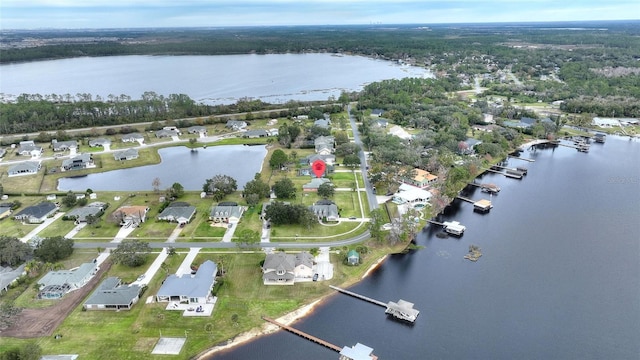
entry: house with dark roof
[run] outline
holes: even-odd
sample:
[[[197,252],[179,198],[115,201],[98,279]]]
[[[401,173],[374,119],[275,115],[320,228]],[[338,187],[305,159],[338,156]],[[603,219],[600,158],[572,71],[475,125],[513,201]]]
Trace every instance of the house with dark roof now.
[[[97,138],[95,139],[89,140],[89,146],[94,147],[101,147],[105,148],[110,146],[112,141],[106,138]]]
[[[246,122],[245,121],[235,120],[228,120],[225,126],[225,127],[230,129],[236,131],[244,129],[248,126]]]
[[[323,154],[327,155],[333,153],[335,150],[335,138],[332,136],[321,136],[314,139],[314,144],[315,152],[319,154]]]
[[[37,174],[41,167],[41,163],[38,161],[25,161],[12,166],[7,170],[8,177],[19,176]]]
[[[95,168],[96,166],[93,160],[92,154],[84,153],[72,157],[68,159],[63,160],[61,170],[62,171],[80,170],[90,168]]]
[[[118,277],[109,277],[103,281],[93,293],[88,297],[83,306],[87,310],[112,310],[116,311],[123,310],[130,310],[135,303],[139,300],[139,296],[142,288],[138,285],[123,285]]]
[[[210,301],[213,297],[211,292],[215,283],[217,271],[217,266],[215,262],[208,260],[199,266],[195,274],[184,274],[180,276],[174,274],[167,277],[164,281],[156,296],[156,301],[161,302],[173,302],[189,304],[204,304]]]
[[[371,112],[371,116],[374,117],[381,117],[384,112],[384,110],[380,109],[373,109]]]
[[[141,144],[144,142],[144,136],[138,133],[129,133],[131,134],[126,134],[121,137],[121,141],[124,142],[137,142]]]
[[[106,208],[108,204],[101,202],[94,202],[82,207],[73,209],[64,214],[64,218],[69,219],[75,220],[76,224],[82,223],[87,221],[87,217],[91,216],[95,218],[101,216]]]
[[[268,137],[269,135],[267,131],[263,129],[256,129],[254,130],[248,130],[242,134],[243,139],[244,138],[257,138]]]
[[[139,156],[138,150],[134,148],[130,148],[128,149],[127,149],[116,151],[113,154],[115,160],[120,161],[133,160],[138,158]]]
[[[339,212],[338,208],[336,204],[330,200],[319,200],[308,208],[317,216],[318,220],[333,221],[339,221]]]
[[[52,141],[52,148],[54,152],[60,152],[69,150],[70,151],[75,151],[78,147],[78,145],[77,141],[73,140],[67,141],[58,141],[54,138]]]
[[[0,294],[3,291],[7,291],[10,285],[22,275],[24,271],[26,265],[24,263],[18,267],[14,269],[10,267],[4,267],[0,266]]]
[[[67,270],[61,270],[51,271],[46,274],[37,282],[39,288],[38,299],[59,299],[69,292],[78,289],[82,287],[97,273],[98,269],[96,263],[91,262],[81,264],[78,268]]]
[[[213,206],[210,212],[209,220],[218,223],[238,223],[245,209],[243,206],[240,206],[235,203],[220,203],[214,206]]]
[[[146,215],[149,210],[149,208],[145,206],[122,206],[114,211],[111,216],[118,220],[121,226],[126,227],[132,226],[135,227],[146,221]]]
[[[41,146],[35,145],[34,141],[30,140],[26,141],[22,141],[19,143],[19,147],[17,151],[19,155],[35,157],[39,157],[43,152],[43,148]]]
[[[287,254],[283,252],[276,252],[278,253],[267,254],[262,267],[263,275],[263,281],[264,285],[293,285],[297,279],[300,281],[309,281],[313,277],[314,271],[313,263],[315,259],[307,252],[303,252],[296,254]]]
[[[58,206],[55,204],[47,201],[43,201],[35,205],[30,206],[25,208],[19,212],[14,216],[14,219],[30,223],[41,223],[45,221],[47,217],[51,216],[58,210]]]
[[[196,207],[184,202],[177,202],[168,205],[158,216],[157,219],[162,221],[175,222],[182,225],[189,223],[194,216],[196,212]]]

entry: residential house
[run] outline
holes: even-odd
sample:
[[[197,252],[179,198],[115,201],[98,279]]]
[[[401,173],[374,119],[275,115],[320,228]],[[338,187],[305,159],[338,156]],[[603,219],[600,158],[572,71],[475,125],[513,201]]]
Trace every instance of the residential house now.
[[[46,274],[37,282],[39,288],[38,299],[59,299],[69,292],[83,287],[97,272],[98,268],[95,262],[82,263],[78,268],[70,270],[63,270],[51,271]]]
[[[171,222],[175,222],[182,225],[189,223],[194,216],[196,212],[196,207],[184,202],[176,202],[168,205],[158,216],[158,220]]]
[[[314,274],[314,258],[309,252],[303,251],[295,255],[294,266],[294,275],[297,280],[306,279],[311,279]]]
[[[403,204],[407,203],[411,204],[422,203],[426,203],[432,198],[432,193],[428,191],[411,185],[405,184],[401,184],[399,188],[399,192],[394,195],[392,201],[397,204]]]
[[[244,207],[240,206],[236,203],[232,202],[222,202],[217,205],[213,206],[210,213],[209,220],[218,223],[220,222],[233,224],[238,223],[244,211]]]
[[[15,220],[20,220],[24,222],[33,223],[41,223],[45,221],[47,217],[51,216],[58,210],[58,206],[52,202],[44,201],[34,205],[25,208],[13,216]]]
[[[84,303],[83,307],[87,310],[113,310],[117,311],[122,310],[130,310],[134,304],[138,301],[141,290],[141,286],[137,285],[123,285],[118,277],[109,277],[102,282],[98,287],[88,298]]]
[[[388,119],[380,118],[373,121],[373,125],[376,127],[381,128],[387,128],[389,123]]]
[[[225,127],[230,129],[234,131],[236,131],[244,129],[248,126],[246,122],[245,121],[235,120],[228,120],[225,126]]]
[[[41,146],[35,145],[34,141],[28,140],[30,141],[22,141],[19,143],[19,147],[17,151],[19,155],[35,157],[39,157],[43,152],[43,148]]]
[[[38,161],[26,161],[17,164],[10,167],[7,172],[9,177],[27,175],[37,174],[41,167],[41,163]]]
[[[97,138],[95,139],[89,140],[89,146],[94,147],[98,147],[109,148],[111,144],[111,140],[106,138]]]
[[[357,343],[354,347],[349,347],[346,346],[340,351],[339,356],[340,354],[339,360],[372,360],[377,359],[373,353],[373,349],[363,344]]]
[[[108,204],[101,202],[93,202],[83,207],[73,209],[69,212],[65,213],[64,218],[69,219],[73,219],[78,224],[82,223],[87,221],[87,217],[90,216],[96,218],[102,215]]]
[[[339,221],[339,210],[336,204],[330,200],[320,200],[308,208],[317,216],[318,220],[333,221]]]
[[[371,116],[374,117],[381,117],[384,112],[384,110],[380,109],[373,109],[371,112]]]
[[[310,280],[314,274],[314,258],[307,252],[302,252],[295,255],[282,252],[267,254],[262,268],[263,274],[263,281],[264,285],[293,285],[296,280]]]
[[[1,203],[0,206],[0,219],[3,219],[8,217],[11,215],[12,211],[13,204],[9,203]]]
[[[68,151],[74,152],[78,149],[78,145],[77,141],[73,140],[67,141],[58,141],[54,138],[52,141],[52,147],[54,152],[60,152],[70,150]]]
[[[164,281],[156,296],[156,302],[175,302],[189,304],[204,304],[209,302],[212,297],[211,292],[215,283],[217,271],[217,264],[210,260],[207,260],[199,266],[195,274],[184,274],[180,276],[174,274],[167,277]]]
[[[127,227],[131,226],[136,227],[142,223],[146,221],[146,215],[149,210],[149,208],[145,206],[122,206],[114,211],[111,216],[119,220],[119,224],[122,226]]]
[[[314,178],[308,183],[303,185],[302,187],[304,192],[317,192],[319,186],[325,183],[330,183],[330,180],[325,178]]]
[[[178,134],[176,135],[181,135],[181,133],[179,129],[175,126],[164,126],[162,130],[163,130],[174,132]]]
[[[0,294],[3,291],[7,291],[10,285],[22,275],[24,271],[26,265],[23,264],[18,267],[14,269],[13,268],[0,266]]]
[[[155,134],[156,137],[159,138],[176,137],[180,135],[180,133],[179,131],[175,129],[171,129],[163,128],[163,129],[156,131]]]
[[[268,136],[278,136],[279,134],[279,129],[275,128],[272,128],[267,130]]]
[[[495,124],[494,115],[492,114],[486,113],[484,113],[482,114],[483,118],[483,122],[487,124]]]
[[[416,174],[411,178],[404,178],[403,180],[404,182],[415,186],[419,188],[425,188],[431,184],[437,181],[438,177],[425,170],[417,168],[414,168],[413,171]]]
[[[307,165],[309,165],[313,164],[316,160],[320,160],[324,162],[325,162],[325,164],[330,166],[334,165],[336,160],[336,156],[333,154],[312,154],[301,160]]]
[[[83,153],[62,161],[61,171],[79,170],[89,168],[94,168],[96,167],[91,154]]]
[[[244,138],[257,138],[268,137],[269,135],[267,131],[262,129],[257,129],[255,130],[248,130],[242,134],[243,139]]]
[[[360,257],[359,253],[355,250],[351,249],[347,254],[347,263],[352,266],[359,265],[360,261]]]
[[[335,150],[335,138],[332,136],[319,136],[314,141],[315,153],[327,155],[333,153]]]
[[[126,134],[122,136],[121,141],[126,143],[127,142],[137,142],[141,145],[144,141],[144,137],[142,134],[136,133],[129,133],[131,134]]]
[[[522,129],[527,129],[531,127],[531,125],[527,123],[521,121],[507,120],[502,122],[502,124],[507,127]]]
[[[331,121],[327,119],[317,119],[319,120],[315,120],[313,125],[324,129],[329,129],[331,124]]]
[[[208,133],[207,128],[204,126],[192,126],[186,129],[189,134],[196,134],[200,136],[201,137],[206,137]]]
[[[138,158],[139,157],[138,150],[134,148],[130,148],[123,150],[115,151],[113,154],[115,160],[123,161],[128,160],[133,160]]]
[[[472,138],[467,138],[465,141],[460,143],[459,146],[459,151],[463,154],[473,154],[476,146],[482,144],[482,141]]]
[[[497,125],[492,124],[486,125],[479,125],[477,124],[472,126],[472,129],[484,132],[491,132],[499,130],[501,127]]]

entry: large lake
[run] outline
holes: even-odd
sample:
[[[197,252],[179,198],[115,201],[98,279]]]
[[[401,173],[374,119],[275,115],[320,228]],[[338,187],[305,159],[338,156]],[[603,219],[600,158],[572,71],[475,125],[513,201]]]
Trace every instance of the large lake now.
[[[405,255],[392,256],[370,276],[352,288],[355,292],[384,301],[396,301],[400,298],[413,302],[421,312],[413,327],[388,318],[381,307],[340,294],[334,295],[308,317],[294,324],[295,327],[340,346],[362,343],[372,347],[380,359],[408,360],[439,359],[596,359],[637,360],[640,355],[640,161],[640,142],[610,137],[604,145],[593,144],[587,155],[565,147],[522,154],[537,161],[533,163],[510,159],[510,166],[527,166],[530,173],[521,181],[490,174],[481,181],[497,183],[503,189],[493,200],[494,208],[486,215],[474,213],[471,204],[456,201],[442,220],[457,220],[468,227],[462,238],[441,239],[435,236],[439,228],[420,233],[416,243],[426,248]],[[210,358],[218,360],[271,359],[286,360],[311,359],[337,359],[337,353],[286,332],[279,332]],[[475,264],[463,258],[471,243],[480,246],[484,255]],[[474,199],[489,198],[486,194],[476,191],[467,195]]]
[[[197,152],[191,152],[189,148],[182,146],[158,149],[161,159],[161,164],[116,170],[79,177],[71,178],[61,178],[57,188],[62,191],[83,191],[89,188],[95,191],[148,191],[153,189],[152,183],[155,178],[159,178],[161,183],[160,188],[164,189],[170,187],[173,183],[178,182],[187,190],[201,190],[206,180],[211,178],[215,175],[229,175],[237,181],[238,189],[242,189],[247,182],[253,179],[256,173],[261,171],[262,163],[267,153],[265,146],[222,145],[209,147],[205,149],[199,148]]]
[[[289,100],[326,100],[331,96],[338,97],[342,91],[360,91],[365,84],[386,79],[412,77],[434,77],[428,69],[358,56],[347,56],[318,53],[306,54],[240,55],[214,56],[119,56],[88,58],[78,58],[0,65],[0,93],[12,95],[27,94],[68,94],[87,93],[105,98],[109,95],[127,95],[137,100],[145,91],[152,91],[162,95],[185,93],[196,101],[211,104],[224,104],[233,103],[244,96],[272,103],[283,103]]]

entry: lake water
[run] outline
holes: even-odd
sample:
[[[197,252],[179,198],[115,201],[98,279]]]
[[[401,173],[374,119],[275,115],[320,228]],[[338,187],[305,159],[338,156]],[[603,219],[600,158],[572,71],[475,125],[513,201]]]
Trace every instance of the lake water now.
[[[148,191],[153,190],[152,182],[156,177],[160,179],[160,189],[166,189],[176,182],[180,183],[186,190],[201,190],[206,180],[211,178],[215,175],[229,175],[237,181],[238,189],[242,189],[247,182],[253,179],[256,173],[261,171],[262,163],[267,153],[265,146],[222,145],[205,148],[199,148],[197,152],[191,152],[189,148],[182,146],[158,149],[162,160],[160,164],[116,170],[79,177],[71,178],[60,178],[57,190],[66,191],[83,191],[89,188],[95,191]]]
[[[380,359],[408,360],[441,359],[638,359],[640,354],[640,161],[640,143],[610,136],[604,145],[594,144],[587,155],[565,147],[523,153],[523,157],[535,158],[534,164],[511,159],[510,166],[526,166],[530,173],[522,180],[509,179],[495,174],[487,174],[481,181],[496,183],[503,190],[492,198],[494,206],[490,213],[483,215],[472,212],[472,204],[455,202],[441,220],[458,220],[468,228],[461,238],[441,239],[435,236],[441,230],[432,228],[420,234],[416,243],[426,248],[404,255],[392,256],[367,278],[350,290],[384,301],[403,299],[413,302],[421,312],[413,327],[385,317],[383,308],[340,294],[335,294],[309,316],[295,323],[295,327],[340,346],[362,343],[372,347]],[[286,332],[281,331],[210,358],[215,360],[248,359],[337,359],[337,353]],[[483,256],[475,263],[463,259],[471,243],[482,248]],[[474,199],[489,198],[484,192],[470,191],[467,195]]]
[[[196,101],[211,104],[227,104],[236,102],[239,98],[250,97],[272,103],[283,103],[289,100],[327,100],[330,96],[339,97],[341,91],[360,91],[365,84],[386,79],[412,77],[433,77],[432,73],[426,69],[358,56],[348,56],[312,53],[308,54],[240,55],[216,56],[119,56],[88,58],[78,58],[0,65],[0,93],[14,95],[27,94],[68,94],[87,93],[100,96],[106,100],[108,95],[127,95],[137,100],[145,91],[152,91],[162,95],[185,93]]]

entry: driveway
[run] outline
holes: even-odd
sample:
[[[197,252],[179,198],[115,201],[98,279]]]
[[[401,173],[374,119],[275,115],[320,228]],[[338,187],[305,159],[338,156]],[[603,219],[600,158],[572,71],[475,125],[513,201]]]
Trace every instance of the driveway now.
[[[57,212],[53,217],[49,218],[46,219],[43,223],[39,225],[25,236],[20,240],[25,243],[27,242],[38,234],[51,224],[56,220],[64,215],[64,213],[62,212]]]
[[[319,247],[320,253],[316,256],[315,261],[316,259],[315,271],[318,275],[318,281],[329,280],[333,278],[333,264],[331,264],[330,259],[329,247]]]

